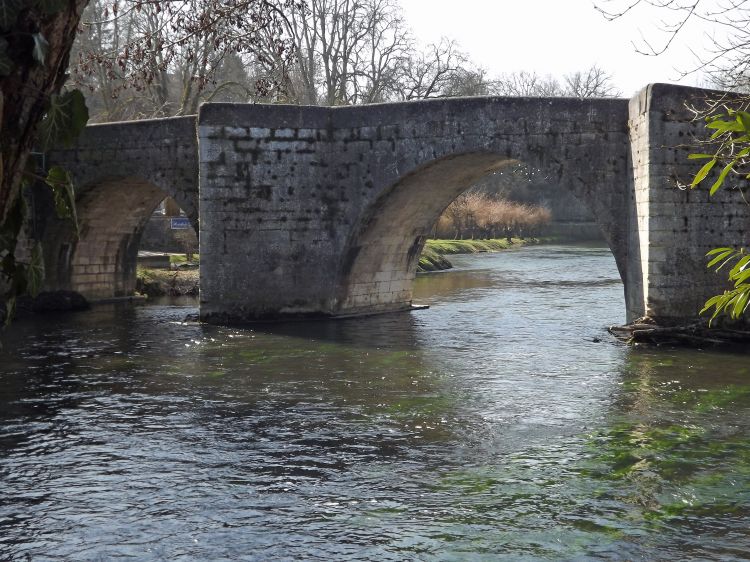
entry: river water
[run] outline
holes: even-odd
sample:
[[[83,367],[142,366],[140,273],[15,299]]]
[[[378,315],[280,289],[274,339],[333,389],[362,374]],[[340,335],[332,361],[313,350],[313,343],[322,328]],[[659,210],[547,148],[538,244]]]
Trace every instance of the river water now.
[[[669,349],[630,349],[607,336],[606,325],[624,322],[624,299],[612,255],[603,248],[540,246],[494,254],[452,257],[457,269],[418,278],[415,298],[430,310],[344,321],[300,323],[243,329],[182,323],[196,301],[167,302],[135,307],[100,307],[90,312],[17,322],[5,337],[0,359],[0,560],[669,560],[741,560],[750,558],[750,364],[744,355]]]

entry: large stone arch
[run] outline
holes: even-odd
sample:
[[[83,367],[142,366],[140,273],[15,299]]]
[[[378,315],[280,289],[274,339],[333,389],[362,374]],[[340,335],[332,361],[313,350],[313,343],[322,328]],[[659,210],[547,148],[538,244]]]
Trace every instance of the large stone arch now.
[[[130,296],[134,291],[137,252],[143,228],[159,202],[167,196],[174,198],[198,231],[198,164],[194,117],[88,126],[74,149],[53,151],[45,155],[45,167],[62,166],[71,174],[75,186],[80,232],[77,238],[69,222],[56,219],[47,189],[35,189],[36,210],[38,228],[34,235],[44,241],[47,289],[72,289],[93,300]]]
[[[483,177],[520,162],[498,153],[482,151],[452,154],[429,162],[410,171],[382,193],[378,199],[363,212],[344,250],[337,285],[337,308],[345,314],[369,313],[411,308],[412,287],[419,258],[432,226],[443,211],[453,200]],[[607,240],[616,240],[617,233],[612,231],[613,224],[596,222]],[[620,251],[614,256],[621,273],[627,269],[627,254]],[[592,200],[583,200],[582,204],[594,213]],[[567,189],[563,184],[557,188]]]

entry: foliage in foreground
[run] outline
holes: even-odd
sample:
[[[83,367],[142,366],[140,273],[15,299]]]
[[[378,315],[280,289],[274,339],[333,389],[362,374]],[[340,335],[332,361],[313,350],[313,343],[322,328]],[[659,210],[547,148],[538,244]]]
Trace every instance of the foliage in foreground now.
[[[689,155],[689,159],[703,159],[708,160],[695,175],[690,187],[694,188],[706,181],[715,169],[722,168],[709,189],[712,196],[724,186],[729,177],[735,177],[741,181],[750,179],[748,167],[750,163],[750,113],[727,108],[723,112],[708,116],[706,128],[714,130],[709,140],[715,143],[716,149],[713,153],[696,153]],[[707,265],[708,269],[715,267],[717,272],[729,266],[727,277],[733,288],[710,298],[701,310],[701,314],[713,311],[710,323],[722,314],[735,321],[746,315],[750,301],[750,255],[746,248],[721,247],[711,250],[707,255],[710,260]]]
[[[44,184],[51,190],[57,215],[72,221],[77,235],[77,223],[74,188],[69,172],[59,167],[38,171],[35,160],[27,157],[33,145],[37,150],[71,146],[87,123],[88,113],[83,94],[77,89],[60,94],[55,81],[63,79],[52,71],[67,61],[67,54],[55,48],[64,42],[65,26],[57,27],[58,20],[76,21],[76,3],[35,0],[31,2],[0,2],[0,126],[2,130],[0,137],[0,266],[1,307],[5,310],[6,324],[13,318],[17,297],[28,294],[34,298],[41,290],[45,274],[43,252],[40,241],[33,239],[33,233],[27,232],[29,211],[24,192],[35,182]]]

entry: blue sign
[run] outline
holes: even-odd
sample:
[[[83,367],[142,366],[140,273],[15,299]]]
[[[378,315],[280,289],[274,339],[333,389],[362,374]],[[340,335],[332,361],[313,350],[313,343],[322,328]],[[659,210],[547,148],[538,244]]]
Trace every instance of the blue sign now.
[[[178,218],[171,218],[171,229],[189,229],[191,226],[189,219],[184,217]]]

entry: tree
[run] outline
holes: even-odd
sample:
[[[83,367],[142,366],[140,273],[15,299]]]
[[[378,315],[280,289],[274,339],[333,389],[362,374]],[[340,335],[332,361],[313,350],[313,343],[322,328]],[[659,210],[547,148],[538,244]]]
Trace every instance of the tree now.
[[[549,75],[545,76],[541,76],[534,72],[521,71],[520,72],[501,75],[494,83],[494,93],[498,95],[528,97],[532,96],[547,97],[554,97],[564,95],[564,90],[558,80]]]
[[[661,55],[673,46],[677,37],[686,32],[692,22],[699,22],[708,29],[703,38],[709,46],[704,54],[693,50],[695,60],[691,66],[682,70],[683,75],[701,73],[706,75],[709,82],[728,90],[747,89],[750,83],[750,4],[744,0],[724,0],[720,2],[701,0],[600,0],[595,6],[609,21],[632,15],[637,15],[651,10],[663,17],[660,23],[658,38],[642,37],[641,41],[632,43],[637,52],[649,56]]]
[[[112,2],[92,0],[83,17],[80,40],[76,44],[72,73],[76,81],[89,91],[96,119],[102,121],[118,119],[193,114],[203,99],[215,99],[228,92],[260,92],[266,95],[277,86],[272,73],[256,76],[253,85],[249,74],[237,71],[243,67],[255,68],[261,58],[269,68],[284,65],[293,54],[289,37],[286,33],[286,19],[293,11],[304,11],[304,4],[294,0],[183,0],[179,2],[136,0],[119,0]],[[233,68],[232,76],[226,76],[225,67]]]
[[[38,0],[30,2],[6,0],[0,7],[0,288],[3,292],[3,304],[6,311],[6,323],[12,317],[16,297],[27,292],[34,294],[40,289],[44,274],[43,254],[39,243],[18,247],[26,217],[26,205],[21,190],[36,174],[33,160],[28,159],[34,145],[46,147],[56,143],[69,143],[85,125],[88,117],[82,95],[76,91],[58,95],[66,77],[69,53],[85,0]],[[59,215],[75,218],[74,197],[69,175],[62,169],[52,167],[44,179],[53,191]]]
[[[564,77],[565,85],[565,95],[580,98],[614,97],[620,95],[620,91],[612,83],[612,77],[595,64],[587,70],[583,72],[579,71],[569,74]]]
[[[4,0],[0,5],[0,282],[3,286],[5,304],[9,318],[17,295],[38,290],[43,278],[42,252],[38,242],[31,244],[24,258],[18,244],[27,213],[22,188],[32,180],[44,179],[53,191],[58,212],[75,220],[75,197],[69,174],[57,167],[44,172],[47,176],[39,176],[28,156],[34,147],[46,149],[59,144],[70,145],[88,120],[88,113],[81,93],[75,89],[60,93],[66,80],[70,54],[83,11],[88,0]],[[104,87],[108,79],[120,77],[137,91],[152,90],[160,102],[166,103],[168,99],[163,89],[173,61],[180,55],[200,62],[189,78],[199,85],[210,79],[207,51],[195,52],[195,44],[210,43],[212,55],[254,51],[261,29],[281,30],[282,8],[296,3],[292,0],[279,0],[280,4],[265,0],[196,0],[189,5],[196,11],[190,11],[186,3],[167,0],[113,0],[110,23],[114,25],[129,14],[144,13],[142,35],[129,35],[121,44],[113,39],[118,34],[100,34],[99,40],[110,47],[108,62],[100,55],[99,86]],[[161,32],[171,30],[169,38]]]
[[[0,11],[0,131],[0,225],[5,222],[9,210],[19,194],[22,177],[29,154],[36,141],[37,128],[48,109],[53,98],[60,90],[65,82],[69,55],[80,17],[87,0],[52,1],[40,0],[28,3],[17,0],[5,0]]]
[[[287,80],[291,90],[291,98],[306,104],[341,105],[360,103],[370,103],[387,99],[399,64],[410,48],[411,41],[398,6],[393,0],[310,0],[308,10],[295,10],[286,21],[287,29],[294,45],[296,69],[290,70],[297,78]]]
[[[424,99],[454,95],[477,95],[476,90],[468,92],[460,90],[464,79],[479,83],[481,87],[479,93],[486,93],[484,86],[484,73],[473,68],[467,55],[460,51],[456,42],[443,37],[438,43],[430,44],[423,52],[413,51],[410,57],[405,61],[396,94],[398,98],[405,100]]]
[[[564,76],[562,82],[551,75],[541,76],[534,72],[528,72],[524,71],[502,75],[493,82],[491,89],[494,94],[507,96],[544,97],[556,97],[565,96],[581,98],[602,97],[614,97],[621,94],[613,84],[611,75],[595,65],[584,71],[578,71]]]

